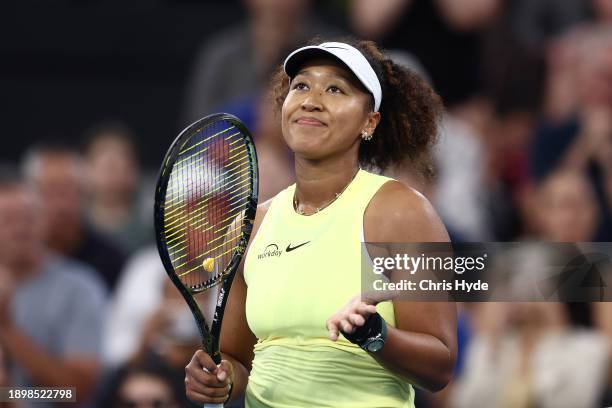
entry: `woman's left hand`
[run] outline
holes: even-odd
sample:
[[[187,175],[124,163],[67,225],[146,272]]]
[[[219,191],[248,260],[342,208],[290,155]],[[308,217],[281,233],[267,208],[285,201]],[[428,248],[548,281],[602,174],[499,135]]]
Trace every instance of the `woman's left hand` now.
[[[363,326],[367,318],[376,312],[376,306],[371,300],[365,299],[360,295],[353,298],[344,306],[330,317],[326,322],[326,328],[328,329],[331,341],[337,341],[340,331],[347,333],[351,333],[356,327]]]

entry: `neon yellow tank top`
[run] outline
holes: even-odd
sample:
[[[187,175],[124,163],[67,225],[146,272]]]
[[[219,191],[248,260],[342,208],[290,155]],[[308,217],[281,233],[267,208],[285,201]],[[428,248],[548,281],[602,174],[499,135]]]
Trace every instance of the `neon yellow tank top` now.
[[[246,406],[251,408],[268,407],[414,407],[414,392],[410,385],[383,367],[364,351],[341,337],[336,343],[330,340],[325,324],[328,318],[361,291],[361,243],[363,239],[363,215],[368,204],[378,190],[389,178],[359,170],[355,178],[337,200],[318,213],[308,216],[299,215],[292,209],[295,184],[280,192],[272,201],[246,256],[244,274],[247,285],[246,314],[249,326],[258,339],[254,349],[255,355],[246,393]],[[389,324],[395,326],[394,310],[391,302],[383,302],[376,307]]]

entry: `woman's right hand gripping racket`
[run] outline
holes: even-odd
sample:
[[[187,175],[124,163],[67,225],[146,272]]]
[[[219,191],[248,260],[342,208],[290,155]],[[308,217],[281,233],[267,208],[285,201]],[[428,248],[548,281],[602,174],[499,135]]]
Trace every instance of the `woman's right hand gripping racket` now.
[[[258,180],[257,159],[252,137],[242,122],[230,114],[214,114],[197,121],[181,132],[168,150],[161,168],[155,194],[155,224],[157,244],[160,256],[168,275],[184,297],[194,316],[201,336],[203,348],[218,366],[221,361],[219,338],[223,314],[233,277],[246,250],[256,212],[258,193]],[[221,407],[223,404],[205,404],[205,407]]]

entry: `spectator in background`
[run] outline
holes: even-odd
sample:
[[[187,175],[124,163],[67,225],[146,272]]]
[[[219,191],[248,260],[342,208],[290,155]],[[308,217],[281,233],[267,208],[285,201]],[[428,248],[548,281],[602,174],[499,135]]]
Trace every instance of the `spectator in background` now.
[[[589,242],[593,240],[599,220],[599,210],[594,192],[587,178],[581,173],[568,170],[559,170],[548,176],[541,184],[537,193],[538,206],[536,208],[536,221],[540,238],[546,241],[557,242]]]
[[[493,24],[500,8],[501,0],[476,1],[472,0],[427,0],[423,1],[375,0],[352,0],[350,4],[350,18],[352,30],[357,36],[377,41],[386,49],[403,50],[412,53],[424,66],[431,76],[435,90],[442,96],[446,106],[452,106],[465,102],[482,91],[483,83],[483,74],[481,45],[483,33]]]
[[[545,49],[552,38],[560,34],[572,26],[588,20],[588,5],[589,1],[581,0],[514,0],[506,13],[511,23],[511,31],[523,47],[540,52]]]
[[[537,225],[538,238],[548,241],[557,242],[589,242],[595,239],[602,216],[595,192],[591,183],[585,173],[571,168],[556,170],[541,182],[537,192],[534,225]],[[608,344],[612,350],[612,303],[600,302],[592,304],[593,310],[593,325],[607,338]],[[607,388],[606,407],[612,403],[612,376],[608,376]],[[610,361],[609,367],[612,374],[612,361]]]
[[[595,191],[601,215],[601,223],[594,240],[608,241],[612,240],[612,52],[612,30],[608,27],[591,26],[582,28],[579,32],[571,32],[555,43],[549,55],[549,77],[545,111],[547,115],[538,127],[531,154],[531,164],[533,179],[539,181],[558,168],[567,167],[587,175]]]
[[[183,370],[194,350],[200,346],[196,324],[184,300],[165,273],[157,249],[152,247],[140,251],[130,258],[122,274],[110,306],[103,340],[105,365],[114,372],[122,367],[143,363],[162,367],[175,373],[173,380],[182,389],[181,395],[184,399]]]
[[[173,388],[171,374],[166,371],[155,367],[141,366],[126,368],[117,374],[109,388],[108,394],[96,405],[101,408],[175,408],[184,407],[184,405],[180,405],[181,396],[184,392]]]
[[[161,300],[154,312],[147,317],[136,350],[130,357],[130,364],[140,364],[145,363],[158,365],[174,372],[173,381],[180,388],[184,390],[184,368],[189,362],[193,353],[201,346],[199,334],[193,316],[183,298],[169,279],[165,279]]]
[[[440,136],[436,153],[436,163],[439,174],[436,186],[427,191],[421,180],[409,180],[411,186],[430,196],[445,222],[454,241],[460,240],[475,241],[496,238],[497,229],[493,221],[500,218],[497,214],[492,215],[492,203],[499,207],[498,191],[502,183],[495,177],[488,177],[494,144],[491,139],[504,140],[519,132],[521,137],[530,133],[529,123],[518,122],[521,126],[513,126],[517,121],[506,120],[509,131],[500,135],[493,100],[500,96],[486,90],[489,83],[507,82],[507,78],[489,79],[493,64],[488,64],[485,44],[492,31],[498,30],[497,25],[507,7],[505,2],[498,0],[431,0],[427,1],[369,0],[352,0],[350,10],[351,28],[359,35],[382,42],[388,50],[386,54],[398,62],[405,60],[406,51],[411,53],[406,65],[419,73],[420,64],[414,64],[414,60],[420,61],[428,72],[424,77],[430,78],[448,108],[440,128]],[[515,80],[507,87],[524,96],[523,89],[530,86]],[[408,169],[394,169],[389,175],[404,179]],[[514,151],[519,150],[522,144],[510,141],[498,146],[512,146]],[[496,157],[506,160],[509,155]],[[525,76],[526,70],[522,69],[519,73]],[[517,60],[516,54],[509,54]],[[514,218],[512,225],[518,224]]]
[[[87,143],[85,149],[85,160],[89,184],[89,192],[90,199],[88,211],[88,218],[93,228],[103,235],[108,237],[125,251],[129,253],[145,245],[153,242],[152,218],[149,211],[142,211],[138,201],[138,185],[139,177],[138,160],[131,131],[122,122],[104,122],[96,125],[86,132]]]
[[[46,252],[42,236],[42,220],[40,216],[38,196],[28,189],[9,170],[1,169],[0,174],[0,252],[0,344],[9,363],[7,384],[18,388],[36,386],[57,387],[62,386],[76,387],[76,395],[79,402],[86,401],[96,386],[100,372],[100,343],[105,300],[104,286],[89,268]],[[52,405],[38,402],[24,405],[40,407]]]
[[[529,183],[529,158],[526,154],[540,108],[544,66],[541,52],[545,38],[584,18],[584,13],[574,16],[574,10],[584,9],[579,0],[545,1],[518,0],[510,2],[501,0],[430,0],[421,2],[389,0],[355,0],[350,3],[352,28],[358,33],[381,41],[387,48],[407,50],[419,58],[430,74],[435,88],[443,97],[448,110],[447,118],[443,124],[438,159],[440,174],[439,191],[434,194],[434,200],[442,216],[457,236],[467,240],[512,240],[524,233],[520,218],[525,199],[532,193]],[[535,32],[533,41],[524,39],[519,31],[521,24],[534,24],[542,16],[550,23],[542,34]]]
[[[275,67],[282,62],[280,58],[290,49],[309,38],[319,35],[336,34],[335,30],[322,24],[310,15],[312,0],[243,0],[248,12],[248,20],[241,23],[211,38],[198,53],[191,80],[188,83],[188,97],[185,115],[185,123],[190,123],[208,114],[221,110],[236,114],[251,128],[254,124],[256,112],[254,105],[269,82],[269,77]]]
[[[105,364],[112,368],[120,367],[129,361],[137,351],[145,328],[145,324],[149,317],[154,314],[162,302],[164,291],[164,283],[169,279],[164,271],[157,248],[151,247],[139,251],[129,258],[117,284],[108,312],[103,342]]]
[[[105,364],[112,378],[127,367],[145,365],[172,373],[170,381],[179,391],[181,406],[187,406],[184,389],[184,368],[196,348],[201,347],[199,337],[194,319],[184,301],[165,273],[156,248],[147,248],[136,253],[129,259],[125,269],[122,273],[108,312],[103,342]],[[238,403],[231,406],[242,406]],[[105,407],[110,405],[99,405]]]
[[[451,408],[526,408],[536,406],[543,408],[598,408],[604,387],[609,359],[609,346],[605,337],[584,324],[588,324],[588,318],[582,321],[577,318],[580,314],[573,311],[589,304],[566,304],[550,302],[518,303],[498,303],[488,302],[477,305],[473,321],[476,328],[476,333],[470,344],[463,374],[455,384],[450,404]]]
[[[534,303],[510,303],[482,303],[473,305],[471,319],[474,335],[468,348],[464,373],[455,384],[451,397],[451,408],[506,407],[519,408],[533,406],[545,408],[597,408],[605,390],[612,341],[604,335],[600,322],[603,313],[611,314],[597,304],[544,302]],[[547,242],[589,242],[594,235],[598,222],[598,208],[594,192],[587,178],[582,173],[569,170],[556,170],[535,188],[534,212],[535,238]],[[517,281],[536,281],[542,286],[550,266],[573,257],[567,245],[563,247],[563,253],[555,253],[556,247],[525,246],[513,261],[509,258],[504,263],[504,268],[512,267]],[[563,290],[561,283],[557,288],[552,282],[550,288],[538,287],[538,293],[552,293]],[[525,294],[534,288],[529,286],[522,289]],[[521,278],[528,274],[531,279]]]
[[[591,0],[591,5],[596,21],[603,23],[608,23],[612,22],[612,1],[608,0]]]
[[[165,274],[157,253],[143,251],[130,263],[123,276],[115,298],[111,307],[105,333],[105,347],[106,361],[111,372],[120,373],[127,368],[142,366],[152,367],[170,374],[167,381],[174,389],[179,391],[181,406],[187,406],[184,387],[184,369],[194,351],[201,346],[200,339],[194,319],[183,298]]]
[[[375,41],[386,41],[393,32],[397,25],[399,25],[404,14],[413,6],[414,0],[351,0],[348,12],[351,28],[359,37]]]
[[[101,277],[111,292],[126,259],[122,250],[113,243],[93,230],[85,221],[86,189],[88,183],[85,178],[84,165],[78,152],[67,146],[58,144],[34,147],[27,152],[22,164],[26,180],[41,198],[41,210],[44,226],[44,239],[49,248],[65,256],[76,259],[92,267]]]
[[[489,239],[491,235],[486,211],[485,168],[485,155],[482,130],[473,125],[463,116],[446,111],[439,126],[439,136],[435,150],[436,182],[431,184],[411,168],[412,163],[408,161],[399,166],[393,166],[386,171],[385,175],[399,180],[427,196],[433,203],[445,223],[453,241],[476,241]],[[410,54],[399,50],[389,50],[384,53],[392,60],[417,74],[430,84],[430,77],[416,58]],[[375,23],[370,16],[370,24]]]
[[[434,204],[447,224],[453,241],[484,241],[492,238],[492,232],[489,215],[487,211],[489,200],[486,182],[486,156],[485,145],[481,131],[463,118],[447,112],[441,125],[440,132],[440,138],[436,151],[436,162],[439,174],[433,197]]]

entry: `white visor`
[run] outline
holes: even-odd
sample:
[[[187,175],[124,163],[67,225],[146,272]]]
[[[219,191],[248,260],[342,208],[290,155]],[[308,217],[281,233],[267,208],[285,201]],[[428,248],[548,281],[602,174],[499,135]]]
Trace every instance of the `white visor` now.
[[[307,60],[322,54],[334,56],[347,66],[356,76],[368,91],[373,95],[374,101],[374,111],[378,112],[382,98],[382,92],[380,83],[376,74],[364,55],[359,50],[352,46],[345,43],[337,42],[327,42],[319,45],[307,46],[298,49],[294,51],[285,59],[284,66],[284,70],[289,77],[293,78],[297,73],[297,71],[303,64]]]

